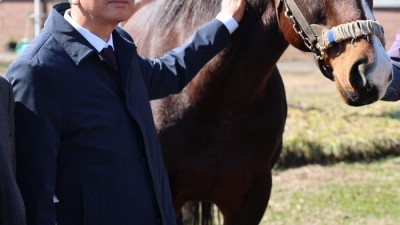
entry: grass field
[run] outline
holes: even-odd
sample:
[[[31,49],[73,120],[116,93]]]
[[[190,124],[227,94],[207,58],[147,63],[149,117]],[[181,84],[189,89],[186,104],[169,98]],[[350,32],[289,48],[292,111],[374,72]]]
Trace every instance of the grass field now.
[[[284,135],[284,147],[281,166],[304,165],[297,168],[275,169],[273,179],[274,184],[268,209],[261,223],[263,225],[340,225],[344,224],[355,225],[391,225],[400,224],[400,157],[383,157],[389,155],[398,155],[400,147],[400,103],[378,102],[368,106],[355,108],[345,105],[340,99],[333,84],[319,73],[281,71],[284,79],[289,107],[287,124]]]
[[[284,147],[280,165],[286,166],[303,165],[309,163],[325,163],[341,161],[373,160],[380,157],[400,153],[400,102],[386,102],[380,101],[368,106],[358,107],[350,107],[341,100],[334,84],[317,72],[289,72],[281,71],[285,83],[288,102],[288,117],[284,135]]]

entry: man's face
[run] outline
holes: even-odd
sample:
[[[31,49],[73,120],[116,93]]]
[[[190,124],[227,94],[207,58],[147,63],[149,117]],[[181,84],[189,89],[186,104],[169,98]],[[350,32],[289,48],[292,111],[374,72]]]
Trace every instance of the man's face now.
[[[72,0],[72,2],[77,1],[80,3],[80,9],[85,17],[92,22],[95,21],[101,24],[107,25],[112,24],[116,25],[120,22],[127,20],[133,13],[134,6],[135,0]]]

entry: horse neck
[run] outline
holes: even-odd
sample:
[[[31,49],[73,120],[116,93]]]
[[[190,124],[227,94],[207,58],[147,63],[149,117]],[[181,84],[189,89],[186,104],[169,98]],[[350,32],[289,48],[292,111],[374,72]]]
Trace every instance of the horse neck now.
[[[190,84],[183,90],[185,98],[193,102],[198,102],[202,100],[216,104],[222,101],[227,104],[233,105],[250,103],[252,99],[259,97],[264,90],[270,75],[281,55],[288,45],[281,33],[276,18],[274,0],[247,0],[247,11],[238,29],[232,36],[231,44],[203,68]],[[220,0],[168,0],[164,1],[156,1],[154,5],[149,5],[136,13],[124,28],[132,33],[136,42],[141,44],[137,47],[140,54],[151,58],[161,57],[165,51],[185,42],[187,38],[201,26],[211,19],[218,13],[220,4],[209,4],[209,2],[220,2]],[[199,11],[198,7],[206,7]],[[197,15],[190,15],[191,11]]]
[[[192,100],[196,101],[203,98],[206,102],[215,101],[222,101],[226,104],[230,104],[234,107],[240,105],[245,106],[251,104],[252,100],[262,95],[271,73],[275,67],[278,60],[288,45],[279,30],[279,27],[276,21],[274,8],[270,5],[263,15],[248,11],[240,25],[239,29],[233,34],[231,44],[208,64],[196,77],[189,85],[187,89],[191,89],[192,96]]]

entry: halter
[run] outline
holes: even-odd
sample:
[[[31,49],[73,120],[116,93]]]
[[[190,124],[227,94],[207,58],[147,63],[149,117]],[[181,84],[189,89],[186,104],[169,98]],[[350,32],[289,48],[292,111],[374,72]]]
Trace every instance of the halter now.
[[[339,43],[345,40],[353,39],[353,40],[363,36],[368,38],[369,35],[374,34],[380,39],[381,43],[385,46],[385,40],[383,27],[377,22],[373,20],[358,20],[348,23],[339,25],[329,29],[327,29],[320,25],[316,24],[310,24],[298,4],[296,0],[276,0],[276,6],[278,22],[279,24],[279,12],[282,2],[285,7],[285,17],[289,18],[292,22],[294,31],[303,39],[304,43],[314,54],[314,58],[316,63],[319,67],[324,76],[333,81],[334,79],[332,69],[323,62],[323,57],[327,50],[336,43]]]

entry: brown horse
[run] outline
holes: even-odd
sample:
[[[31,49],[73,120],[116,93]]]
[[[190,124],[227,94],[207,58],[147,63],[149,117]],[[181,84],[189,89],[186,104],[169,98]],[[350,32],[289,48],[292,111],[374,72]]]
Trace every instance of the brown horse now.
[[[258,224],[263,216],[269,200],[272,183],[271,171],[278,159],[282,146],[282,138],[287,112],[284,86],[276,66],[278,60],[289,44],[301,50],[313,52],[323,73],[335,82],[339,92],[347,104],[355,106],[373,103],[383,96],[391,79],[391,65],[385,51],[383,34],[380,26],[374,20],[371,0],[248,0],[245,15],[238,30],[233,34],[231,44],[205,66],[180,94],[174,95],[152,102],[153,114],[161,142],[166,165],[170,180],[174,206],[177,213],[187,201],[210,201],[216,204],[224,217],[224,224]],[[220,0],[154,0],[137,11],[124,27],[133,37],[141,54],[151,58],[159,57],[168,50],[183,43],[191,34],[217,14],[220,9]]]

